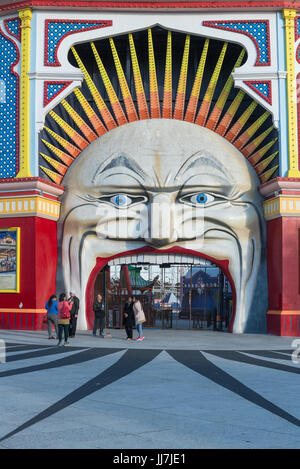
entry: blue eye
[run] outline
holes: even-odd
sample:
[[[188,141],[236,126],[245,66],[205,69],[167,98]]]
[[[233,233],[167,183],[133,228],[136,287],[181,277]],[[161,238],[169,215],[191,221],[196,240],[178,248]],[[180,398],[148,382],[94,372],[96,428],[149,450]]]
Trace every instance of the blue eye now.
[[[209,194],[203,193],[199,193],[189,197],[191,203],[199,206],[200,205],[204,205],[211,202],[215,199],[215,197]]]
[[[126,195],[120,194],[119,194],[110,198],[110,202],[120,208],[127,207],[132,203],[132,199]]]

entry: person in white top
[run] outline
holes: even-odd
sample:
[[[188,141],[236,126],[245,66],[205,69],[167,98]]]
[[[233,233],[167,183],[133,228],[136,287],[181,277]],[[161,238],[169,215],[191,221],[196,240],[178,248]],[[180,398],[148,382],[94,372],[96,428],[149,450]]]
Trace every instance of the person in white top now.
[[[137,341],[141,341],[144,340],[144,337],[142,329],[142,325],[146,320],[144,312],[141,303],[137,297],[133,297],[133,310],[135,317],[136,326],[138,334]]]

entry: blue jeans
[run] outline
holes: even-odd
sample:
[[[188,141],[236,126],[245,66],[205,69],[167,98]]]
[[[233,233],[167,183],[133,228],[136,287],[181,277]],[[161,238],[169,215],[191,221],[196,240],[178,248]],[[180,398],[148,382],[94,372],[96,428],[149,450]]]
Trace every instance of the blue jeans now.
[[[136,324],[136,327],[138,334],[139,339],[141,336],[142,338],[142,323],[138,324]]]

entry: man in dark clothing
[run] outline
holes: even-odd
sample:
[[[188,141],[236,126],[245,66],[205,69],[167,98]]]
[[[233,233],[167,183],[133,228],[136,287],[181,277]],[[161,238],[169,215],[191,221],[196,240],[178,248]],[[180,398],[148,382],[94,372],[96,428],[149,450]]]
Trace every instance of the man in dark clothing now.
[[[123,312],[123,321],[127,335],[127,340],[132,340],[132,331],[135,320],[135,318],[133,310],[133,298],[131,297],[130,296],[125,304]]]
[[[72,303],[72,308],[70,312],[71,316],[70,320],[69,333],[69,337],[73,338],[75,337],[77,322],[79,307],[79,300],[76,296],[74,292],[70,292],[70,296],[69,301],[73,302]]]
[[[93,335],[96,336],[98,326],[100,326],[100,337],[104,337],[103,332],[105,325],[105,310],[104,303],[102,300],[102,295],[98,294],[94,302],[93,306],[93,310],[95,315],[93,331]]]

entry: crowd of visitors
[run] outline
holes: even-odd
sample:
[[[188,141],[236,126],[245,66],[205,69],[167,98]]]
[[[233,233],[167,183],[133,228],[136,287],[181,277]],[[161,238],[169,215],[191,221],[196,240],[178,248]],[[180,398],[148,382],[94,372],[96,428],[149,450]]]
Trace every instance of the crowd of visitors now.
[[[58,346],[63,345],[63,334],[64,336],[64,346],[70,346],[68,338],[75,338],[80,301],[72,290],[68,299],[66,293],[60,293],[58,302],[55,294],[51,295],[45,306],[47,312],[48,334],[48,339],[58,339]],[[133,340],[133,328],[135,325],[137,332],[137,336],[136,341],[140,341],[144,340],[143,330],[142,325],[146,319],[141,303],[137,297],[129,296],[125,304],[123,312],[123,322],[127,336],[125,340]],[[104,339],[105,317],[105,306],[102,295],[98,293],[93,304],[94,319],[93,336],[97,336],[97,331],[99,328],[99,336]],[[54,335],[53,327],[55,331]]]

